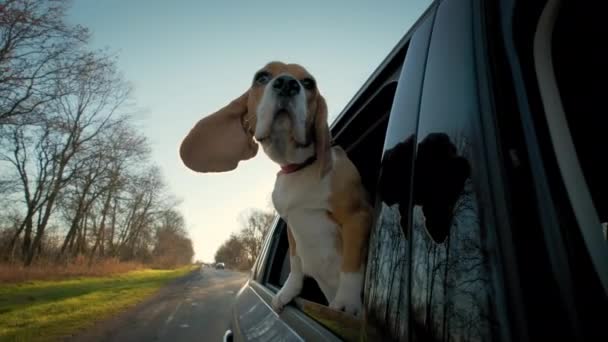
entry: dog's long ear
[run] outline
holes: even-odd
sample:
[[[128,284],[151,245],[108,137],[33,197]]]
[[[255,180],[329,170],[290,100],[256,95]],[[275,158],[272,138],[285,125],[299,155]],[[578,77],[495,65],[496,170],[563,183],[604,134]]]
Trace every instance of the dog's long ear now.
[[[220,172],[234,170],[240,161],[250,159],[257,154],[258,146],[251,133],[246,131],[243,125],[243,121],[247,116],[248,91],[218,111],[200,120],[191,130],[182,142],[180,149],[180,156],[184,164],[189,168],[198,172]]]
[[[315,147],[317,159],[320,163],[320,176],[322,177],[330,171],[332,166],[331,145],[331,135],[328,124],[328,114],[327,105],[324,98],[320,95],[318,95],[317,104],[317,112],[315,116],[314,128],[315,134]]]

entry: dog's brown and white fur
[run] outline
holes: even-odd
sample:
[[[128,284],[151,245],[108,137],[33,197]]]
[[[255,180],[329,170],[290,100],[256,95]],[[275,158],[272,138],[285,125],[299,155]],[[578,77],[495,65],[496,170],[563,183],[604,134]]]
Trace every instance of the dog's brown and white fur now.
[[[301,292],[304,275],[314,277],[332,308],[356,315],[360,314],[362,307],[361,296],[364,277],[364,265],[371,220],[371,209],[357,169],[340,147],[331,147],[331,138],[327,121],[327,106],[311,75],[300,65],[271,62],[256,74],[250,90],[219,111],[200,120],[183,141],[180,150],[181,158],[186,166],[198,172],[219,172],[235,169],[239,161],[255,157],[259,142],[267,155],[283,169],[277,175],[272,197],[275,208],[288,225],[289,250],[291,271],[285,283],[271,303],[278,312]]]

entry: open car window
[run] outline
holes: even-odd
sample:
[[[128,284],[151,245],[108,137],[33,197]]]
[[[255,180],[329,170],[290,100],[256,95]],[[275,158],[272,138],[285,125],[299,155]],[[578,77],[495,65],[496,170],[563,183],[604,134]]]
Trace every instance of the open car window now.
[[[371,198],[375,191],[376,182],[380,168],[380,160],[382,152],[388,119],[388,114],[396,88],[396,82],[391,81],[377,90],[373,99],[363,110],[358,113],[357,118],[350,123],[349,128],[337,136],[336,143],[343,147],[361,174],[363,183]],[[358,341],[362,326],[362,320],[338,311],[330,309],[327,301],[314,279],[310,277],[305,277],[302,293],[291,304],[324,326],[338,336],[348,341]],[[268,256],[262,281],[265,286],[275,292],[281,288],[286,280],[290,270],[287,233],[287,227],[284,221],[280,220],[274,230],[272,240],[269,245]]]
[[[429,27],[432,22],[432,5],[413,28],[397,45],[382,64],[370,78],[331,127],[335,144],[343,148],[360,173],[363,184],[368,193],[370,199],[374,204],[378,190],[378,181],[382,167],[381,163],[386,142],[389,117],[399,87],[398,83],[410,46],[410,42],[423,25],[426,33],[420,38],[423,42],[428,36]],[[380,298],[376,296],[386,283],[381,277],[374,278],[373,274],[378,275],[378,270],[367,269],[364,296],[365,313],[361,317],[357,318],[329,309],[327,302],[313,278],[306,278],[302,292],[290,305],[303,312],[344,340],[351,341],[359,341],[363,336],[369,340],[378,340],[386,324],[382,323],[376,325],[372,320],[381,317],[372,315],[371,311],[379,310],[389,302],[401,302],[401,299],[388,296]],[[279,290],[287,279],[290,269],[286,223],[281,220],[277,225],[265,261],[263,276],[259,278],[264,286],[275,292]],[[420,77],[423,73],[423,66],[417,70],[411,70]],[[375,298],[381,301],[370,302],[369,292]],[[419,61],[414,60],[414,65],[421,66]],[[399,187],[398,183],[384,185]],[[408,270],[402,269],[400,275],[404,275]],[[420,45],[420,51],[427,49]],[[384,251],[386,246],[380,246]],[[402,85],[407,88],[407,84]]]
[[[268,266],[263,283],[272,290],[277,291],[283,286],[290,272],[290,266],[288,250],[288,244],[286,224],[282,219],[277,224],[274,234],[273,245],[269,255],[271,256],[268,261]],[[303,289],[299,297],[306,300],[318,303],[322,305],[328,305],[323,294],[319,288],[315,280],[310,277],[305,277]]]
[[[360,328],[360,321],[341,312],[334,311],[328,307],[328,303],[319,287],[314,279],[309,276],[305,277],[302,291],[298,297],[289,305],[307,315],[341,338],[348,341],[357,341]],[[275,228],[269,251],[267,262],[267,267],[262,281],[264,286],[270,289],[274,293],[278,292],[285,282],[290,270],[287,231],[285,222],[281,219]]]

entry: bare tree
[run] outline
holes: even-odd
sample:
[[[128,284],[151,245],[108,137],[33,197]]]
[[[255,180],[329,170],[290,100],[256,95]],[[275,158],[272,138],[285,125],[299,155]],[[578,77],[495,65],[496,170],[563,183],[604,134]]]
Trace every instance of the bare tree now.
[[[109,172],[108,161],[102,151],[96,151],[95,155],[87,157],[80,168],[80,172],[75,175],[64,191],[60,199],[60,203],[67,214],[69,225],[69,229],[64,239],[60,252],[60,256],[63,256],[67,249],[71,249],[73,254],[81,254],[85,252],[86,246],[82,236],[86,236],[87,227],[84,223],[91,214],[95,202],[107,189],[110,185],[107,179],[110,177]],[[81,237],[77,241],[76,237]]]
[[[119,203],[124,200],[122,195],[128,183],[132,179],[129,170],[140,168],[146,161],[150,152],[146,139],[142,136],[130,125],[125,121],[110,130],[106,131],[101,140],[99,147],[105,157],[108,172],[105,182],[104,192],[102,196],[103,200],[99,206],[99,225],[95,235],[96,239],[90,255],[91,260],[98,249],[101,258],[106,254],[106,243],[110,251],[114,252],[114,241]]]
[[[69,0],[0,0],[0,202],[7,207],[0,214],[0,254],[6,259],[20,258],[27,267],[46,247],[45,258],[52,254],[58,259],[68,259],[73,256],[86,255],[90,261],[107,256],[150,263],[155,258],[173,258],[173,263],[188,263],[193,255],[192,241],[188,238],[182,218],[165,186],[159,170],[150,160],[150,150],[146,140],[133,126],[125,111],[130,89],[117,70],[114,57],[103,52],[92,52],[87,48],[88,32],[84,27],[66,25],[64,17]]]
[[[84,27],[67,25],[64,21],[67,0],[7,0],[0,3],[0,127],[4,124],[34,120],[40,112],[40,107],[62,95],[56,93],[55,83],[63,74],[71,72],[72,68],[78,61],[77,51],[88,39],[89,33]],[[59,59],[63,63],[56,63]]]
[[[82,168],[87,162],[86,158],[77,158],[78,155],[87,155],[99,133],[110,128],[115,124],[114,114],[127,98],[129,89],[116,71],[112,60],[105,56],[84,55],[77,68],[55,82],[57,93],[64,94],[43,105],[45,118],[34,125],[17,124],[9,128],[13,137],[11,156],[3,152],[3,159],[9,161],[16,169],[19,176],[28,210],[24,220],[25,233],[23,247],[26,265],[31,263],[40,244],[59,195],[66,185]],[[38,214],[35,235],[30,243],[29,238],[33,217]],[[33,144],[37,158],[30,160],[28,148]],[[30,180],[32,173],[35,181]]]
[[[92,262],[94,254],[99,251],[101,258],[106,252],[106,227],[116,220],[111,220],[112,204],[116,203],[128,180],[128,168],[140,166],[148,155],[149,151],[145,138],[137,133],[125,120],[112,125],[112,129],[103,130],[95,139],[88,153],[77,157],[81,160],[79,170],[64,191],[60,203],[67,224],[69,228],[63,241],[59,257],[66,257],[69,250],[71,255],[84,254],[86,249],[90,248],[89,258]],[[93,240],[92,247],[77,237],[86,235],[87,231]],[[84,226],[85,221],[90,224]]]
[[[54,162],[55,146],[49,142],[50,129],[48,126],[36,127],[29,129],[24,125],[12,126],[11,134],[5,137],[9,140],[3,142],[11,148],[0,153],[0,160],[7,162],[13,167],[19,183],[14,186],[19,187],[22,191],[25,208],[24,216],[14,232],[8,244],[5,256],[11,259],[15,251],[15,246],[21,234],[24,233],[22,241],[22,256],[30,250],[35,216],[46,202],[50,180],[53,176],[54,171]]]
[[[67,94],[48,104],[48,109],[56,115],[48,120],[57,133],[54,142],[58,147],[54,160],[56,164],[56,172],[53,178],[42,216],[38,223],[36,237],[25,261],[26,265],[31,263],[40,240],[43,236],[58,195],[66,184],[82,167],[81,163],[69,163],[78,160],[75,156],[91,148],[91,144],[103,130],[110,129],[115,122],[113,118],[115,112],[123,103],[127,99],[129,90],[120,78],[116,71],[113,63],[102,56],[101,58],[85,58],[79,68],[79,72],[73,79],[57,82],[57,87]]]
[[[135,258],[144,259],[150,256],[154,241],[153,242],[156,216],[163,207],[166,194],[160,171],[157,166],[150,166],[140,174],[131,175],[129,182],[126,186],[125,197],[124,201],[121,201],[124,214],[120,225],[122,229],[118,233],[117,247],[116,251],[122,259],[130,259]]]
[[[174,209],[167,209],[160,213],[158,221],[158,226],[156,230],[156,239],[153,254],[155,263],[164,267],[172,267],[190,263],[194,254],[192,245],[192,241],[188,238],[183,217],[179,212]]]
[[[249,265],[252,265],[258,256],[265,238],[275,217],[275,214],[256,209],[252,209],[245,213],[242,213],[240,219],[242,228],[238,235],[248,256]]]
[[[239,220],[242,227],[238,234],[232,234],[220,247],[216,253],[215,258],[216,262],[223,262],[230,267],[240,269],[247,269],[252,266],[260,252],[265,238],[269,231],[275,217],[274,213],[256,209],[251,209],[240,214]]]

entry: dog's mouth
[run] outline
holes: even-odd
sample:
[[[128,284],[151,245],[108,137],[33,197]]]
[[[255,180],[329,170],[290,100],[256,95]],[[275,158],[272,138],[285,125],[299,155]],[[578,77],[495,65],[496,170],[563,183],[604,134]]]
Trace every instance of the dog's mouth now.
[[[257,137],[254,139],[260,143],[264,143],[268,141],[269,137],[269,135],[266,135],[266,136],[258,138]]]
[[[255,139],[259,142],[262,143],[267,142],[275,130],[275,126],[279,117],[284,116],[289,120],[291,121],[291,115],[287,108],[286,108],[282,106],[274,111],[271,127],[271,129],[265,135],[258,137],[256,135]],[[281,120],[286,120],[285,118],[281,118]],[[291,123],[288,124],[291,126]]]
[[[293,127],[294,118],[294,114],[287,108],[282,106],[275,111],[273,117],[272,127],[267,134],[259,137],[254,137],[258,142],[264,144],[271,142],[271,138],[273,134],[285,134],[286,131],[289,131],[290,139],[297,148],[303,148],[308,147],[311,143],[310,139],[305,139],[308,141],[299,141],[296,137],[294,133],[295,127]]]
[[[291,114],[291,112],[286,108],[278,108],[275,112],[274,117],[275,119],[281,115],[285,115],[290,116]]]

